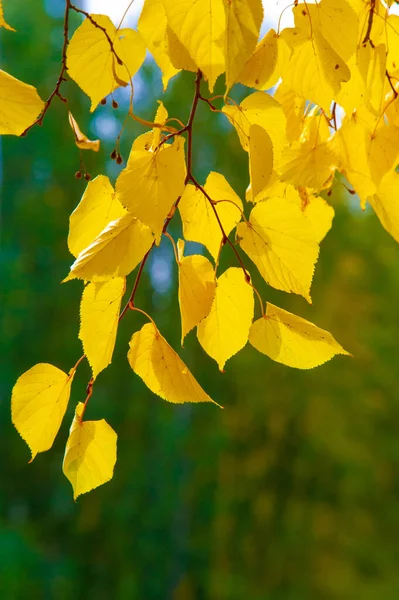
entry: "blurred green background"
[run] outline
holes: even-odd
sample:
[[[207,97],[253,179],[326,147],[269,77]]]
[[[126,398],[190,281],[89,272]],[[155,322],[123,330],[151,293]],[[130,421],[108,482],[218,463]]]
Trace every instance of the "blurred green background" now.
[[[399,598],[399,485],[398,476],[399,248],[369,211],[359,212],[356,198],[347,198],[338,182],[330,199],[336,211],[333,228],[323,244],[313,286],[313,307],[303,299],[270,290],[251,269],[263,297],[328,329],[355,358],[338,357],[314,371],[302,372],[275,364],[249,346],[229,361],[223,376],[190,333],[182,351],[176,287],[176,270],[169,242],[155,252],[139,288],[139,304],[153,315],[162,333],[187,363],[209,394],[226,407],[223,411],[211,406],[173,406],[152,395],[130,369],[126,357],[128,339],[145,321],[141,315],[129,314],[121,325],[112,366],[99,376],[86,417],[106,419],[118,433],[118,459],[113,481],[73,502],[71,486],[61,472],[64,447],[76,403],[84,398],[90,369],[82,364],[75,379],[70,407],[53,449],[28,464],[29,451],[10,422],[10,392],[18,376],[37,362],[50,362],[67,371],[81,354],[78,311],[82,282],[59,285],[72,263],[66,244],[69,215],[80,199],[86,183],[73,178],[80,161],[67,120],[68,106],[84,130],[103,139],[100,155],[85,154],[86,167],[93,176],[104,172],[114,180],[120,169],[108,157],[127,109],[126,93],[116,93],[121,108],[102,107],[89,116],[89,100],[69,81],[62,87],[69,100],[67,107],[56,99],[43,124],[23,138],[1,138],[1,277],[2,300],[1,323],[2,361],[0,418],[0,587],[2,600],[47,599],[128,600],[391,600]],[[44,99],[51,92],[59,72],[62,37],[62,1],[49,0],[45,3],[7,2],[7,19],[19,32],[0,31],[1,68],[36,86]],[[222,172],[242,198],[248,182],[246,162],[236,136],[221,116],[212,114],[205,105],[199,109],[195,127],[194,172],[202,182],[211,169]],[[193,91],[193,75],[178,76],[163,97],[159,74],[148,61],[136,82],[135,110],[143,117],[151,119],[161,96],[171,115],[186,120]],[[122,153],[126,159],[133,138],[145,129],[130,121],[123,136]],[[235,260],[229,248],[223,250],[222,269]],[[179,223],[171,233],[179,235]]]

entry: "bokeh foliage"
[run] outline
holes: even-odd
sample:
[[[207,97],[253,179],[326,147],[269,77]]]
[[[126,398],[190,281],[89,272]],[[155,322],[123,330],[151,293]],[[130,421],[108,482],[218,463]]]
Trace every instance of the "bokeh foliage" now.
[[[398,247],[371,213],[359,211],[356,198],[348,197],[339,181],[330,200],[336,211],[333,228],[323,243],[312,291],[313,306],[255,282],[267,299],[328,329],[355,358],[339,357],[312,372],[300,372],[275,364],[249,346],[229,363],[223,377],[190,333],[181,354],[210,395],[226,407],[223,411],[211,406],[173,406],[152,395],[131,371],[126,360],[127,340],[143,324],[140,316],[132,313],[122,323],[112,366],[99,377],[88,411],[89,418],[106,418],[119,435],[118,460],[113,481],[73,503],[69,482],[61,474],[63,451],[75,404],[83,397],[90,370],[84,366],[77,375],[67,417],[53,449],[28,465],[29,452],[10,423],[9,392],[17,377],[36,362],[50,362],[67,371],[82,353],[77,338],[80,282],[59,285],[72,260],[66,245],[68,218],[83,192],[84,183],[73,178],[80,161],[67,120],[67,107],[56,101],[41,128],[33,129],[24,139],[2,138],[2,208],[2,363],[0,421],[0,448],[3,459],[0,489],[0,587],[3,600],[57,598],[175,600],[294,600],[396,599],[399,595],[398,554],[399,444],[397,440],[399,335],[397,300],[399,294]],[[0,44],[2,66],[17,77],[36,85],[43,98],[49,94],[58,74],[63,20],[49,17],[41,3],[8,2],[8,17],[19,33],[2,32]],[[221,117],[201,106],[195,128],[194,169],[201,183],[211,169],[222,172],[242,197],[249,179],[236,135]],[[148,269],[138,295],[138,304],[155,313],[158,326],[173,346],[179,350],[180,330],[176,288],[176,270],[172,263],[173,288],[164,293],[155,290]],[[186,120],[193,88],[193,76],[178,76],[163,99],[170,114]],[[142,71],[142,87],[135,106],[141,117],[152,118],[161,89],[159,76],[148,63]],[[88,102],[70,81],[63,87],[71,109],[84,130],[89,130]],[[87,167],[93,175],[103,172],[113,145],[109,140],[97,156],[87,157]],[[123,156],[142,126],[129,123],[123,138]],[[124,119],[123,94],[119,111],[103,106],[97,113]],[[159,252],[166,262],[172,260],[169,246]]]

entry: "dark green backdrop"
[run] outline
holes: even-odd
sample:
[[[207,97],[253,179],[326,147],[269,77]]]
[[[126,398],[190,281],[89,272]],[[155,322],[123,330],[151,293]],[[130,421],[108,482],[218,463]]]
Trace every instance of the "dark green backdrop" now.
[[[66,246],[69,215],[78,202],[86,184],[73,178],[80,162],[67,121],[66,108],[57,98],[43,124],[23,138],[1,138],[2,261],[1,266],[2,311],[1,316],[2,367],[0,417],[0,587],[2,600],[49,599],[126,600],[396,600],[399,596],[398,543],[399,526],[398,479],[399,248],[370,213],[359,212],[355,198],[346,199],[339,183],[331,199],[336,211],[333,229],[323,244],[313,286],[313,308],[300,298],[272,291],[255,276],[265,298],[330,330],[355,358],[339,357],[312,372],[301,372],[275,364],[249,347],[229,361],[223,376],[190,334],[184,350],[179,351],[180,327],[176,291],[176,275],[168,244],[158,252],[158,266],[172,269],[173,284],[170,291],[155,290],[148,270],[140,286],[139,303],[154,315],[161,331],[189,365],[205,388],[226,410],[208,406],[173,406],[152,395],[128,367],[126,356],[128,338],[145,322],[141,316],[129,314],[122,323],[112,366],[99,377],[86,417],[106,419],[118,433],[118,460],[113,481],[73,503],[71,486],[61,472],[63,452],[76,401],[82,400],[90,371],[84,364],[75,379],[70,407],[53,449],[28,464],[29,452],[10,422],[10,393],[17,376],[37,362],[50,362],[67,371],[81,354],[78,332],[79,281],[60,285],[72,261]],[[43,98],[49,94],[58,75],[63,20],[48,16],[42,3],[6,2],[8,19],[19,32],[0,32],[1,67],[37,87]],[[245,157],[234,134],[221,118],[201,106],[195,128],[195,172],[202,182],[211,169],[222,172],[242,196],[248,182]],[[88,99],[69,81],[63,89],[82,128],[96,134],[95,126],[110,127],[125,114],[123,94],[119,111],[102,106],[91,119]],[[193,76],[178,76],[163,99],[170,114],[186,120],[193,88]],[[142,71],[144,87],[137,97],[136,112],[151,119],[160,93],[160,76],[148,64]],[[103,173],[105,163],[113,179],[117,171],[107,157],[114,143],[105,142],[99,155],[85,156],[91,174]],[[130,123],[122,142],[125,157],[134,136],[145,129]],[[235,259],[226,247],[221,268]],[[55,10],[62,2],[46,3]]]

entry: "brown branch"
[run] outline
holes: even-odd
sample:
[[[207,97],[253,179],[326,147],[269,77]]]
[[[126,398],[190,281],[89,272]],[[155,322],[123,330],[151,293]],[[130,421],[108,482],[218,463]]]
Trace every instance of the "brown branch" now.
[[[191,174],[189,180],[194,184],[196,188],[200,190],[208,201],[214,213],[220,228],[222,235],[222,245],[229,244],[235,254],[240,265],[244,273],[245,279],[247,283],[250,283],[250,275],[246,269],[240,256],[234,244],[228,237],[225,231],[222,223],[216,209],[215,203],[205,190],[197,181]]]
[[[119,65],[123,65],[123,62],[116,52],[114,46],[114,44],[105,28],[98,24],[92,17],[88,12],[81,9],[70,3],[70,0],[66,0],[70,4],[70,8],[76,12],[82,14],[97,28],[101,30],[104,34],[110,46],[111,51],[114,55]]]
[[[41,126],[44,118],[54,98],[57,96],[64,102],[68,100],[60,94],[60,88],[63,82],[66,81],[65,74],[67,70],[66,57],[67,48],[69,41],[69,12],[72,7],[70,0],[65,0],[64,27],[63,37],[64,37],[62,52],[62,67],[54,89],[46,101],[43,110],[38,118],[29,126],[25,130],[21,135],[21,137],[25,136],[29,130],[37,124]]]
[[[370,7],[368,19],[368,23],[366,33],[362,43],[364,45],[368,42],[370,43],[373,48],[375,46],[374,45],[370,37],[373,24],[374,13],[375,9],[376,0],[371,0],[370,3]]]
[[[385,74],[388,80],[390,86],[393,92],[394,96],[394,98],[397,98],[398,96],[398,92],[395,88],[392,82],[392,78],[389,73],[387,69],[385,73]]]

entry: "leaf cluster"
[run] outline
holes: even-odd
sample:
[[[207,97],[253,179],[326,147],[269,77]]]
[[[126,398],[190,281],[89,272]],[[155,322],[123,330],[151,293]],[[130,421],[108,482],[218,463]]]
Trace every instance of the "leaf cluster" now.
[[[43,103],[35,88],[0,70],[0,134],[24,135],[34,124],[41,124],[55,96],[65,100],[59,90],[68,75],[91,100],[91,112],[119,87],[131,88],[128,117],[140,122],[149,130],[132,141],[130,154],[114,184],[103,174],[89,181],[79,204],[70,217],[68,248],[75,259],[65,280],[79,279],[84,282],[80,309],[83,355],[68,374],[51,365],[39,364],[22,375],[13,388],[11,418],[34,455],[51,447],[66,411],[73,377],[81,361],[86,358],[92,370],[85,403],[78,403],[65,453],[64,472],[72,484],[75,497],[111,479],[116,458],[116,435],[105,421],[85,421],[84,414],[99,374],[111,363],[119,324],[129,309],[145,314],[149,322],[132,335],[127,356],[131,368],[155,394],[170,402],[213,402],[160,332],[153,318],[134,303],[144,266],[153,249],[166,237],[173,245],[178,273],[182,341],[194,328],[201,346],[223,372],[226,362],[248,343],[266,356],[287,366],[306,370],[322,364],[338,354],[348,354],[329,332],[264,300],[264,290],[253,287],[251,272],[256,268],[268,286],[299,295],[311,303],[311,285],[322,241],[331,227],[335,209],[327,202],[333,188],[346,178],[350,191],[357,194],[363,209],[369,202],[386,230],[399,241],[397,196],[399,151],[399,18],[390,14],[390,0],[322,0],[316,4],[294,1],[294,26],[280,31],[270,30],[259,40],[264,14],[261,0],[146,0],[136,29],[116,27],[107,16],[87,13],[66,0],[61,71],[52,95]],[[247,157],[250,184],[242,200],[221,173],[210,172],[202,184],[195,178],[193,160],[193,126],[200,101],[230,122]],[[132,78],[141,67],[148,49],[160,69],[165,91],[171,78],[183,70],[195,73],[192,103],[188,123],[177,125],[161,101],[151,123],[135,114]],[[69,111],[68,119],[79,151],[100,149],[100,140],[89,140]],[[239,105],[228,96],[235,83],[248,87],[248,94]],[[83,13],[83,21],[70,38],[69,12]],[[182,239],[173,239],[167,226],[181,215]],[[138,269],[128,300],[121,311],[127,276]],[[219,267],[220,254],[229,248],[233,263],[221,274]],[[204,252],[186,256],[184,242],[198,242]],[[218,77],[224,77],[225,95],[211,97]],[[120,165],[119,136],[112,157]],[[4,19],[0,3],[0,25],[10,29]]]

